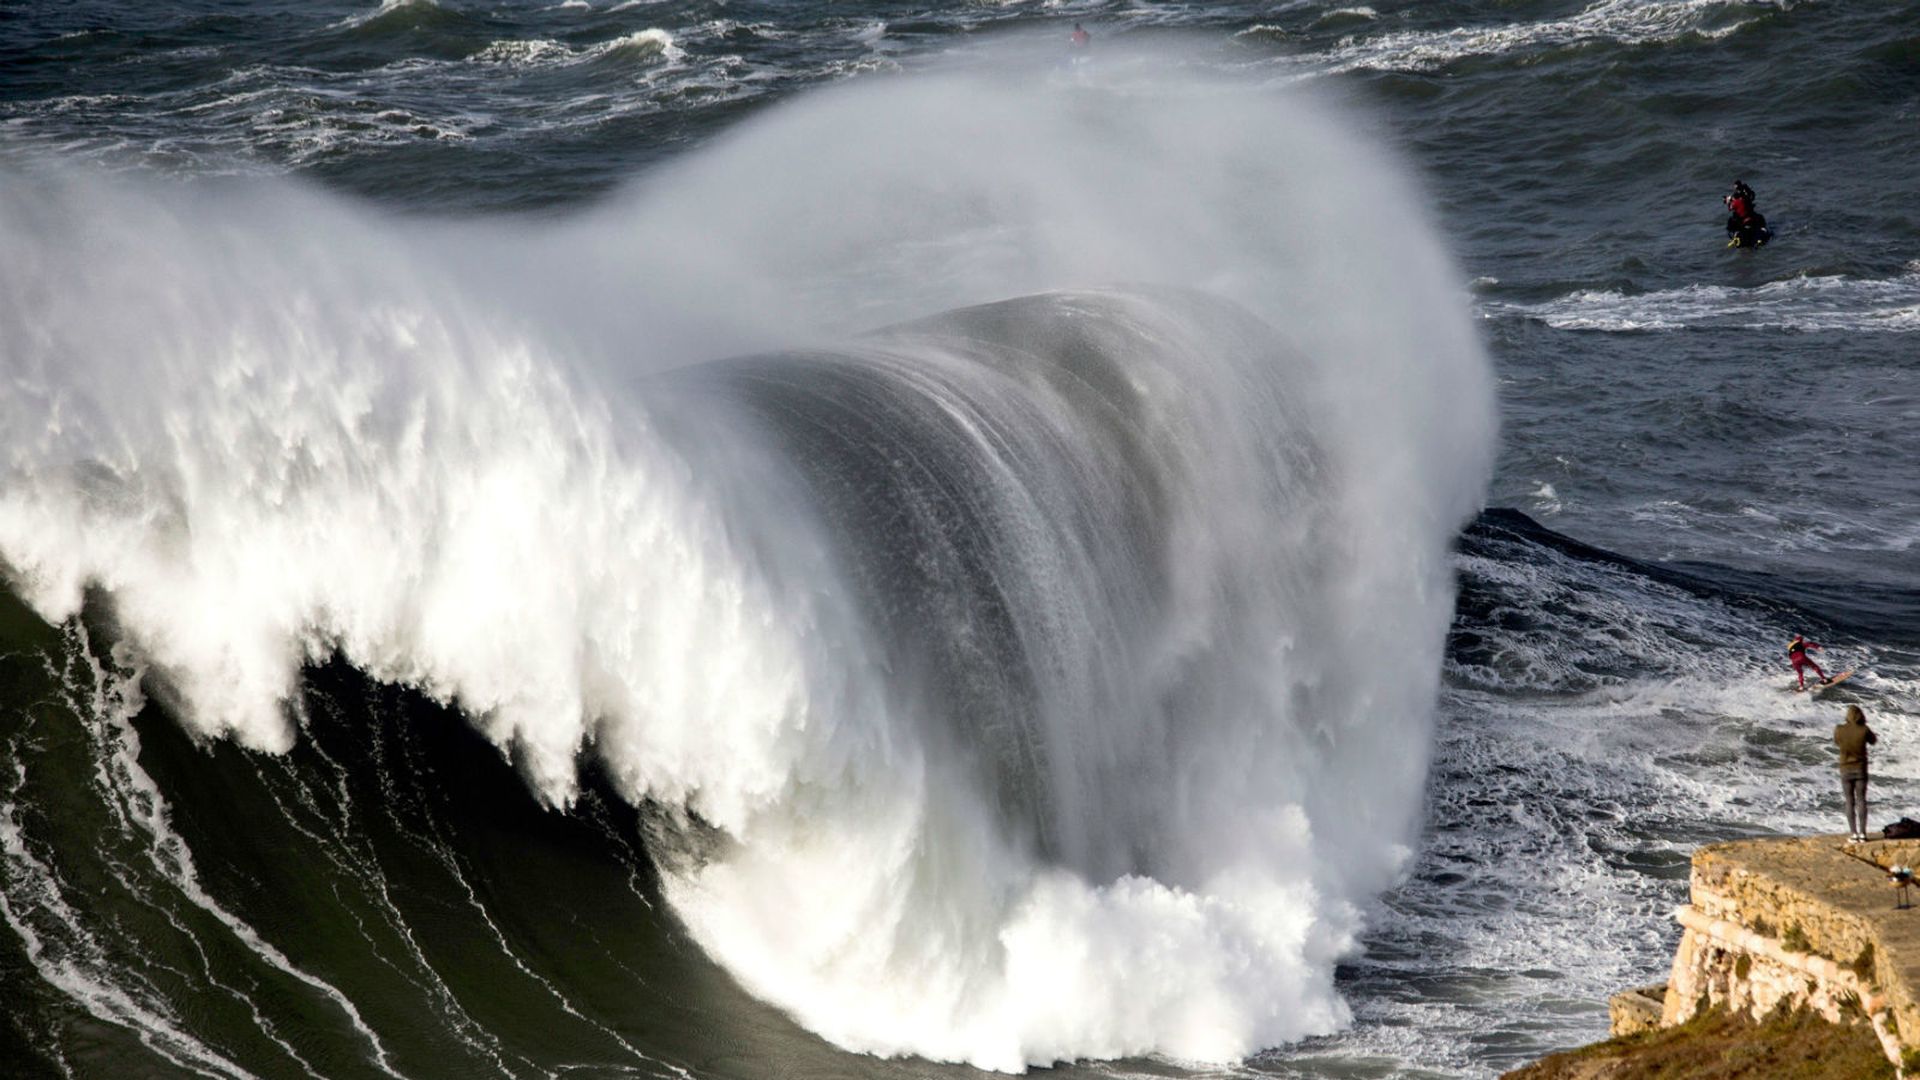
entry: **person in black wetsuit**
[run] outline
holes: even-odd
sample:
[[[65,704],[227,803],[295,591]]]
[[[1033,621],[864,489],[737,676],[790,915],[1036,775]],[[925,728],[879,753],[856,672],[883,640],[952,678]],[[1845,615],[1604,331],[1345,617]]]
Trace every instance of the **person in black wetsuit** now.
[[[1763,245],[1772,237],[1764,217],[1757,209],[1757,197],[1752,189],[1741,180],[1736,179],[1731,193],[1722,199],[1729,212],[1726,228],[1730,238],[1727,246],[1742,247],[1757,247]]]

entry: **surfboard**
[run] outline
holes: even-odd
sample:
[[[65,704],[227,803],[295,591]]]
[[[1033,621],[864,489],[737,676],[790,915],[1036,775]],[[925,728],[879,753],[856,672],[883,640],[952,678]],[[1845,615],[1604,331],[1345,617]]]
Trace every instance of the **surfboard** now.
[[[1790,688],[1796,692],[1819,692],[1837,685],[1845,681],[1854,674],[1856,669],[1850,669],[1833,676],[1823,683],[1817,682],[1803,686],[1797,686]]]

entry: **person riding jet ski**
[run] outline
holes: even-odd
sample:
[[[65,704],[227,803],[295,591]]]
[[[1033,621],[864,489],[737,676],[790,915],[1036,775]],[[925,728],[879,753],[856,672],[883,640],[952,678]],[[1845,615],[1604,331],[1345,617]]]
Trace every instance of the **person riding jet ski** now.
[[[1756,247],[1764,245],[1771,239],[1771,231],[1756,206],[1757,197],[1751,188],[1741,180],[1736,180],[1732,192],[1722,199],[1729,212],[1726,228],[1729,238],[1728,247]]]

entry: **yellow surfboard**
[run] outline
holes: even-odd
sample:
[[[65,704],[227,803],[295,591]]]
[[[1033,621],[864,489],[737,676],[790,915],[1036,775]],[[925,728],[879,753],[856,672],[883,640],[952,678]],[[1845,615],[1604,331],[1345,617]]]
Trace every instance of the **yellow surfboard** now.
[[[1857,669],[1850,669],[1831,677],[1825,681],[1791,688],[1796,692],[1804,692],[1809,691],[1818,692],[1835,686],[1851,677]]]

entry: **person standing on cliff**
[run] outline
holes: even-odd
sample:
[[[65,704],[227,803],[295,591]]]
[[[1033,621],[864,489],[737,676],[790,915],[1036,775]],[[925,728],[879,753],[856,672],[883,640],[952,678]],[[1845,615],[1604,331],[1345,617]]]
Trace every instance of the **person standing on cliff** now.
[[[1877,742],[1877,736],[1867,725],[1863,710],[1857,704],[1846,707],[1845,722],[1834,728],[1833,740],[1839,750],[1839,770],[1849,829],[1849,843],[1867,840],[1867,808],[1868,746]]]

